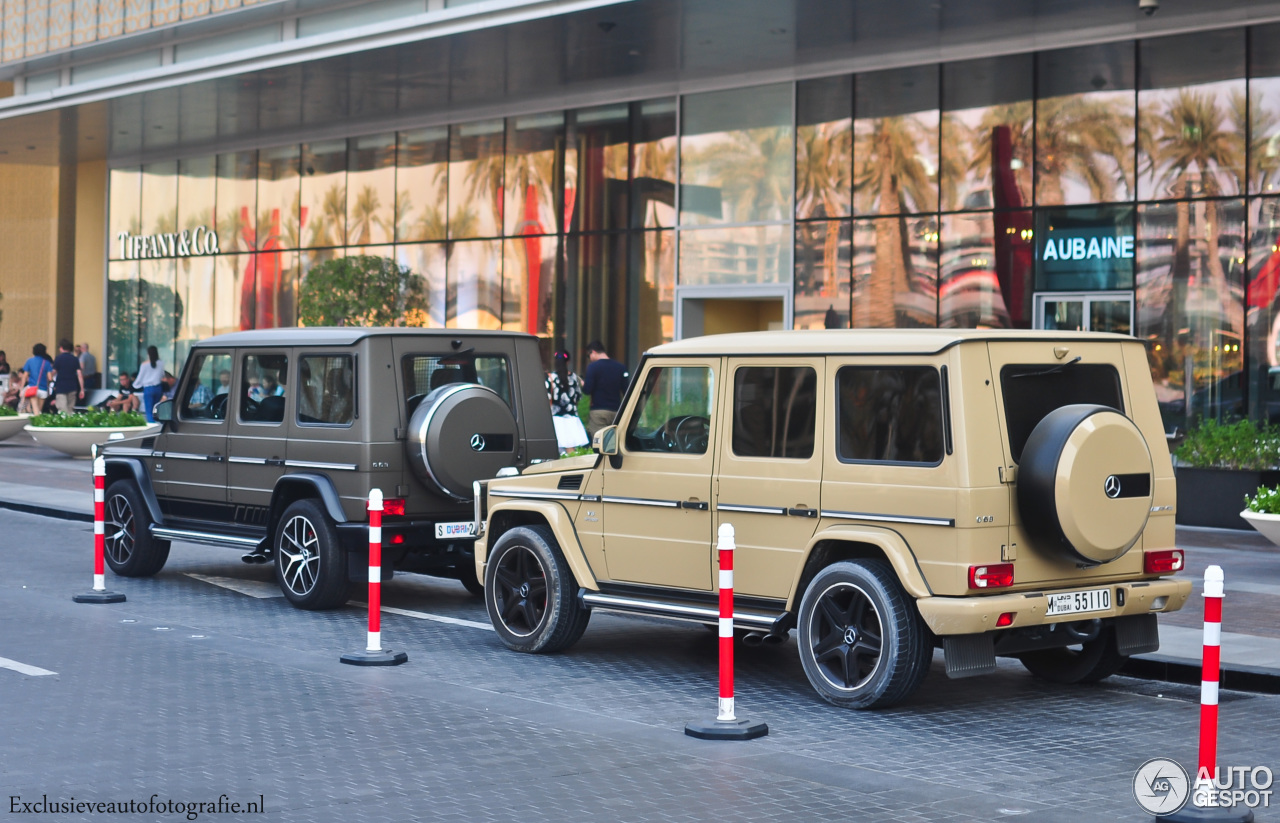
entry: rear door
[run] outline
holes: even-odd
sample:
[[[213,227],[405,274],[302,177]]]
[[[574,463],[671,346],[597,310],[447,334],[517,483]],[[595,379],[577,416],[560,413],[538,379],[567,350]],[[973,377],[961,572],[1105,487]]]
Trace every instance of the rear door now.
[[[288,349],[254,349],[240,351],[237,359],[228,438],[228,502],[233,506],[233,516],[236,524],[265,527],[274,486],[285,471],[287,451],[286,415],[294,412],[288,379],[290,354]]]

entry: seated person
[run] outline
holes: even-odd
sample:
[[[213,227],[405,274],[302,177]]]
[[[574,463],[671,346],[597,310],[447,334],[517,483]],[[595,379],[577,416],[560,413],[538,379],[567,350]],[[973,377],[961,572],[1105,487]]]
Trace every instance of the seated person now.
[[[26,371],[22,367],[12,374],[12,375],[2,401],[4,405],[17,409],[19,403],[22,396],[22,390],[26,384]]]
[[[219,385],[214,395],[224,395],[230,393],[231,374],[229,370],[225,370],[220,371],[218,376],[219,380]]]
[[[165,370],[161,383],[163,391],[162,396],[162,400],[166,399],[170,400],[174,399],[174,395],[176,390],[177,381],[173,374]]]
[[[141,407],[141,393],[136,391],[133,386],[132,376],[126,372],[122,372],[119,377],[119,387],[115,396],[105,402],[106,408],[111,411],[139,411]]]

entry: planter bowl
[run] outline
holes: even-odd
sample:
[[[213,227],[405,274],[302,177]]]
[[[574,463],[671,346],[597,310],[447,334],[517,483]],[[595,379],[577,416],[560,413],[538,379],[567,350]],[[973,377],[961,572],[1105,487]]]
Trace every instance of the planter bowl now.
[[[1245,530],[1247,526],[1241,520],[1237,513],[1246,496],[1252,496],[1260,486],[1280,486],[1280,472],[1274,470],[1262,471],[1209,468],[1196,468],[1181,466],[1176,468],[1176,521],[1178,525]]]
[[[0,440],[4,440],[22,431],[30,417],[27,413],[13,416],[6,416],[0,417]]]
[[[102,446],[112,439],[112,435],[120,435],[127,438],[158,432],[161,427],[158,423],[141,426],[123,427],[38,427],[27,424],[24,428],[39,444],[78,458],[88,458],[92,456],[92,445]]]
[[[1248,510],[1244,510],[1239,515],[1248,522],[1262,535],[1276,545],[1280,545],[1280,514],[1272,514],[1255,512]]]

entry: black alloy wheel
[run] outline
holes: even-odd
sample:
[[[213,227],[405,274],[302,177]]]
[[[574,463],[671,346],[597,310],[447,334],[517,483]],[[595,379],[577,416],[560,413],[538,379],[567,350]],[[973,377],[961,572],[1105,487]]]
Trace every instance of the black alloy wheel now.
[[[486,559],[484,599],[492,623],[501,641],[513,650],[530,653],[552,653],[568,648],[583,635],[591,613],[578,600],[579,585],[552,532],[547,527],[538,525],[513,528],[501,535],[492,546]]]
[[[495,595],[499,615],[508,631],[519,637],[527,637],[537,631],[546,615],[547,607],[547,575],[539,559],[528,547],[516,547],[503,554],[495,569],[494,578],[497,585]]]
[[[133,555],[136,539],[136,519],[128,500],[123,494],[115,494],[105,500],[104,545],[105,558],[113,567],[125,565]]]
[[[861,588],[851,583],[836,583],[820,594],[809,634],[814,659],[822,676],[839,689],[854,689],[866,683],[875,673],[880,664],[882,654],[883,630],[875,605]]]
[[[161,570],[167,561],[170,549],[170,541],[154,538],[150,532],[152,521],[141,493],[132,478],[114,481],[104,494],[104,560],[114,573],[123,577],[151,577]]]
[[[321,610],[341,606],[348,599],[350,584],[347,567],[347,556],[340,543],[335,525],[319,502],[313,499],[303,499],[291,503],[282,514],[274,532],[274,556],[277,581],[285,597],[296,607],[308,610]]]

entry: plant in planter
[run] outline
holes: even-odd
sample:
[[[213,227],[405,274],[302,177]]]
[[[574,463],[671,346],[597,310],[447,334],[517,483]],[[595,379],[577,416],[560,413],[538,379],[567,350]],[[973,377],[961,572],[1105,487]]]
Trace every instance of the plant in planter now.
[[[69,415],[61,414],[45,414],[34,416],[24,428],[39,443],[75,457],[90,457],[94,445],[102,446],[110,440],[157,431],[159,424],[147,424],[144,415],[138,412],[113,412],[102,410],[94,410],[88,412]]]
[[[5,405],[0,405],[0,440],[6,439],[20,432],[29,420],[29,415],[19,413],[15,410]]]
[[[1280,545],[1280,487],[1269,487],[1263,486],[1258,488],[1254,495],[1245,497],[1246,509],[1239,514],[1261,534],[1275,544]]]
[[[1226,424],[1208,419],[1191,431],[1175,452],[1177,484],[1177,524],[1238,529],[1242,527],[1238,514],[1239,502],[1260,487],[1280,485],[1280,430],[1247,420]]]

